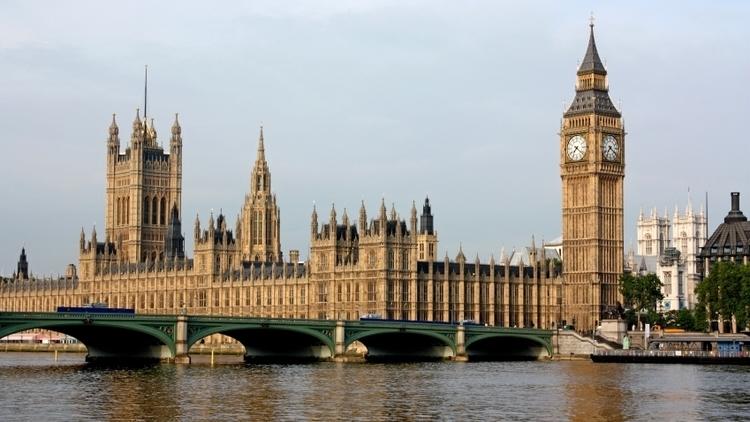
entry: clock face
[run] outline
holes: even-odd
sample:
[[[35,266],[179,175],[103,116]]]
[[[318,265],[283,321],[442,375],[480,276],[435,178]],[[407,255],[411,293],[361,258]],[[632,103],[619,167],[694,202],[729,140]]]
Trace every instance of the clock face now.
[[[577,135],[570,138],[567,145],[567,153],[568,157],[572,160],[577,161],[581,160],[584,156],[587,149],[587,145],[585,140],[581,135]]]
[[[602,147],[602,151],[604,159],[611,161],[616,160],[619,154],[619,146],[617,140],[614,136],[610,135],[605,135],[603,139]]]

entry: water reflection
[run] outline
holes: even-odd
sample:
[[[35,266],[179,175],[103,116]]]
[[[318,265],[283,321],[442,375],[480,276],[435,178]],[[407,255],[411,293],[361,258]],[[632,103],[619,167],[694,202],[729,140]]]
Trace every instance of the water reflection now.
[[[624,403],[630,399],[627,392],[622,389],[624,366],[620,365],[593,364],[587,361],[574,361],[562,366],[566,375],[565,390],[566,399],[564,407],[567,408],[568,419],[575,421],[587,421],[596,420],[619,421],[625,420],[625,414]]]
[[[534,420],[645,420],[743,419],[750,411],[750,394],[745,391],[750,368],[709,367],[678,365],[612,365],[587,362],[517,362],[370,364],[246,365],[242,363],[209,365],[199,364],[187,366],[159,365],[140,367],[102,367],[83,364],[83,357],[63,356],[55,363],[50,355],[0,353],[0,420],[280,420]]]

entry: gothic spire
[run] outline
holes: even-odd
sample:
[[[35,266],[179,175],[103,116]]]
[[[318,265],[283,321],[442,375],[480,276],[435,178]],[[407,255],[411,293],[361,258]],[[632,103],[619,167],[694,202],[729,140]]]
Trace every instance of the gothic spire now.
[[[116,114],[112,113],[112,121],[109,127],[109,139],[110,143],[118,143],[119,145],[119,128],[116,122]]]
[[[365,207],[364,200],[361,201],[361,206],[359,212],[359,228],[361,232],[361,235],[364,235],[367,227],[367,216]]]
[[[257,160],[257,161],[261,162],[265,162],[264,145],[263,125],[260,126],[260,131],[258,143]]]
[[[171,129],[172,138],[171,139],[172,142],[181,142],[181,126],[178,119],[178,113],[175,113],[175,117],[174,122]]]
[[[311,219],[311,234],[314,238],[316,236],[318,229],[318,216],[315,204],[313,204],[313,209]]]
[[[599,56],[595,42],[594,33],[594,26],[593,21],[590,24],[590,35],[587,49],[578,71],[578,74],[593,72],[606,75],[606,70]]]
[[[199,215],[197,214],[196,213],[196,218],[194,224],[194,238],[196,239],[200,238],[200,234],[201,230]]]

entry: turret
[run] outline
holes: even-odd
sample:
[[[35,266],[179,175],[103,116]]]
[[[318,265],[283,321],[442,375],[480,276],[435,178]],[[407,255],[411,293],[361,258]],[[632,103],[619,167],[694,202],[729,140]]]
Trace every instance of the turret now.
[[[197,213],[194,225],[194,239],[198,240],[201,236],[201,228],[200,223],[199,216]]]
[[[82,251],[84,251],[85,247],[85,236],[84,229],[83,227],[81,228],[80,237],[79,250]]]
[[[433,234],[434,230],[433,225],[433,216],[431,213],[431,208],[428,196],[426,198],[423,207],[423,212],[421,216],[420,223],[420,234]]]
[[[112,121],[109,127],[109,135],[107,144],[109,154],[115,156],[119,154],[120,143],[119,134],[119,130],[118,126],[116,122],[116,115],[112,113]]]
[[[171,129],[170,150],[171,154],[181,155],[182,147],[181,127],[178,119],[178,115],[179,114],[175,113],[175,119]]]
[[[330,238],[332,239],[336,239],[337,221],[336,217],[335,204],[332,204],[329,221]]]
[[[314,239],[316,238],[318,231],[318,217],[315,204],[314,204],[312,213],[311,218],[311,238]]]
[[[172,208],[169,223],[169,227],[165,236],[165,258],[171,260],[184,258],[184,237],[181,232],[181,222],[179,216],[179,212],[175,203]]]
[[[410,225],[410,229],[412,236],[416,235],[417,233],[417,213],[415,201],[413,201],[411,211]]]
[[[139,115],[140,110],[137,108],[135,118],[132,125],[131,144],[134,149],[140,149],[143,143],[144,133],[144,128]]]
[[[365,208],[364,200],[362,200],[361,205],[359,212],[359,226],[360,236],[364,236],[366,234],[367,222],[367,216]]]
[[[349,220],[346,208],[344,208],[342,220],[342,223],[345,228],[345,237],[348,233],[349,227]]]
[[[25,252],[25,248],[22,249],[17,266],[16,278],[20,279],[25,280],[29,279],[29,271],[27,258]]]
[[[154,120],[155,119],[151,118],[150,122],[143,122],[147,125],[145,129],[147,145],[153,147],[157,147],[157,132],[155,128]]]

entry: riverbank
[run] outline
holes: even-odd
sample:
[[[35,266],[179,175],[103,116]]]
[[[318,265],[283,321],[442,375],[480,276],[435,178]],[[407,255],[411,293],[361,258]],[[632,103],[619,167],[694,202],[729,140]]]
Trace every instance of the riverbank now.
[[[0,346],[0,352],[34,352],[47,353],[56,351],[60,353],[86,353],[87,351],[85,345],[78,343],[2,343]]]

